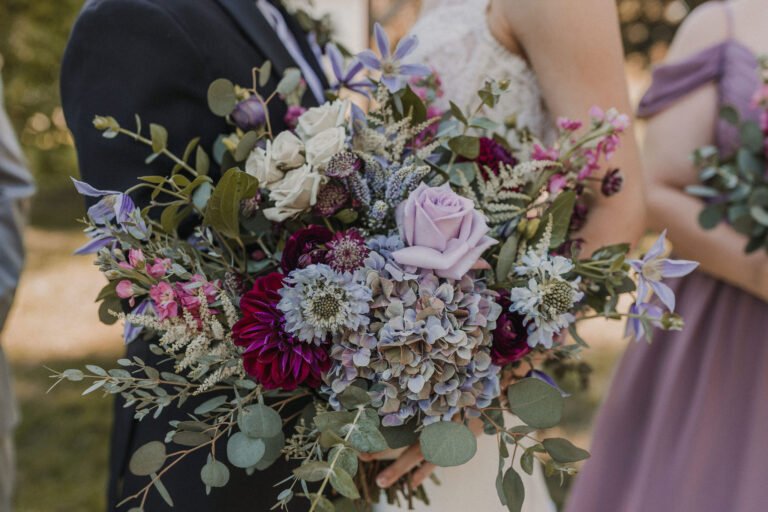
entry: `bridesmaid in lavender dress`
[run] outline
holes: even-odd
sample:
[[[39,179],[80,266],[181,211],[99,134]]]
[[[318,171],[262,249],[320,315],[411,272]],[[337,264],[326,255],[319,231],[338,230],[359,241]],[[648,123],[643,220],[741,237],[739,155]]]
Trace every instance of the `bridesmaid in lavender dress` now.
[[[712,2],[697,10],[682,28],[670,52],[669,63],[655,70],[653,83],[640,106],[639,116],[649,119],[644,159],[649,176],[649,213],[655,228],[666,225],[678,256],[702,262],[699,271],[675,283],[679,311],[687,321],[687,327],[680,333],[660,333],[651,345],[635,343],[625,355],[595,429],[592,456],[578,477],[567,508],[568,512],[762,512],[768,509],[768,272],[766,252],[744,255],[745,240],[726,225],[707,232],[698,227],[696,217],[702,205],[682,190],[698,180],[689,157],[694,149],[714,142],[725,155],[733,151],[738,140],[732,128],[717,119],[720,106],[732,105],[748,118],[757,118],[750,101],[760,84],[756,54],[768,53],[768,0],[738,0],[731,3]]]

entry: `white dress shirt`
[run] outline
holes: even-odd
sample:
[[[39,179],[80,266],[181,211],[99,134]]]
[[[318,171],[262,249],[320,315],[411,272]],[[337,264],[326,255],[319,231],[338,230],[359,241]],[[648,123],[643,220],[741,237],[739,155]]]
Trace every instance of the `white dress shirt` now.
[[[318,103],[321,104],[325,101],[324,94],[324,90],[321,81],[311,66],[307,61],[293,33],[288,26],[281,12],[267,0],[257,0],[256,5],[277,35],[290,55],[299,67],[303,77],[308,86]]]

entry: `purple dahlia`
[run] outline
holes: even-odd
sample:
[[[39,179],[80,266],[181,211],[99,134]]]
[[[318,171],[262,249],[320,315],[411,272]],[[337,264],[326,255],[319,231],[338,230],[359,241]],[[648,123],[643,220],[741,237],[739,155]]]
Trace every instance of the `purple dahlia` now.
[[[257,382],[263,385],[267,390],[280,389],[290,391],[302,385],[317,389],[322,383],[322,376],[330,369],[330,359],[326,347],[303,342],[285,331],[283,313],[276,307],[281,299],[279,291],[283,286],[283,275],[279,273],[272,273],[256,279],[252,289],[243,296],[240,305],[243,317],[233,326],[234,344],[246,348],[242,356],[245,370]]]

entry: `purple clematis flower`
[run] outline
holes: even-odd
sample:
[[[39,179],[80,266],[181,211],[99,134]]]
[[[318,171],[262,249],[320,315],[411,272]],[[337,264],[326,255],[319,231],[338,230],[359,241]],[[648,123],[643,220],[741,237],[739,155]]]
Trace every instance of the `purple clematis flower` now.
[[[411,54],[418,44],[418,38],[414,36],[405,37],[399,42],[394,52],[391,52],[389,39],[381,25],[376,23],[374,29],[376,44],[381,58],[377,57],[372,50],[366,50],[358,54],[357,58],[367,68],[381,72],[381,82],[393,93],[405,87],[407,76],[422,76],[430,74],[430,70],[427,66],[420,64],[406,64],[401,61],[410,54]]]
[[[326,53],[329,58],[333,74],[336,81],[332,88],[336,91],[345,88],[361,94],[367,95],[372,85],[368,79],[364,79],[355,81],[355,77],[361,72],[364,66],[358,59],[354,59],[346,69],[344,66],[344,58],[336,45],[330,42],[326,47]]]
[[[659,237],[648,252],[639,260],[629,260],[628,262],[638,274],[639,278],[636,304],[639,305],[645,301],[651,290],[671,312],[675,310],[675,297],[673,292],[666,284],[662,283],[662,279],[682,277],[690,273],[698,267],[698,262],[686,260],[672,260],[663,257],[665,247],[666,229]]]
[[[90,197],[101,197],[99,201],[88,209],[87,215],[98,228],[89,230],[88,235],[92,240],[74,253],[78,255],[95,253],[101,248],[111,244],[116,240],[111,232],[110,224],[114,219],[122,230],[128,233],[135,238],[141,240],[147,239],[149,235],[149,229],[141,215],[141,211],[127,194],[115,191],[97,189],[86,183],[72,178],[76,190],[82,195]]]
[[[661,307],[653,304],[640,302],[630,305],[629,315],[643,316],[650,325],[656,327],[662,327],[662,323],[663,311]],[[648,324],[643,322],[643,319],[634,316],[627,319],[625,332],[625,336],[629,338],[633,338],[638,341],[652,333],[645,331]]]

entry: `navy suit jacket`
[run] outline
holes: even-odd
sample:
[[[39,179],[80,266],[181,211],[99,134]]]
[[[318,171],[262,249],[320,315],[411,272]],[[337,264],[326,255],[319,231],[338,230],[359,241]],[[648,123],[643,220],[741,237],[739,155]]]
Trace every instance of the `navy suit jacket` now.
[[[74,27],[62,62],[61,89],[65,117],[75,140],[82,180],[100,189],[125,190],[136,184],[138,177],[153,174],[168,174],[173,164],[160,157],[148,167],[144,162],[151,150],[125,136],[107,140],[91,125],[94,115],[113,115],[123,126],[135,129],[134,114],[140,115],[146,131],[149,123],[159,123],[169,130],[169,149],[180,155],[191,138],[201,137],[201,146],[209,151],[218,135],[231,131],[223,119],[210,113],[206,100],[208,85],[217,78],[227,78],[236,84],[251,85],[251,69],[270,59],[274,74],[264,88],[267,94],[274,89],[283,69],[296,65],[252,0],[90,0],[84,7]],[[244,471],[231,468],[231,485],[206,495],[198,474],[208,454],[199,452],[174,467],[162,480],[175,502],[174,510],[182,512],[268,511],[273,504],[280,489],[272,486],[290,474],[291,466],[282,460],[265,471],[246,478]],[[184,418],[197,404],[192,400],[179,410],[166,410],[159,420],[133,421],[133,409],[122,409],[122,399],[117,399],[112,440],[109,485],[109,510],[128,510],[138,502],[117,507],[117,503],[141,489],[149,480],[131,475],[127,468],[129,457],[137,447],[152,440],[163,440],[169,428],[167,421]],[[324,76],[296,22],[286,14],[288,24],[320,78]],[[157,363],[146,342],[136,341],[128,346],[128,356],[138,355],[146,361]],[[144,512],[171,510],[155,490],[151,490]],[[275,103],[271,116],[276,130],[282,130],[285,107]],[[147,201],[145,194],[133,197],[141,204]],[[304,96],[307,105],[314,101],[310,92]],[[225,453],[225,446],[218,446],[217,454]],[[301,510],[300,499],[291,508]],[[216,178],[219,170],[212,170],[211,175]]]

